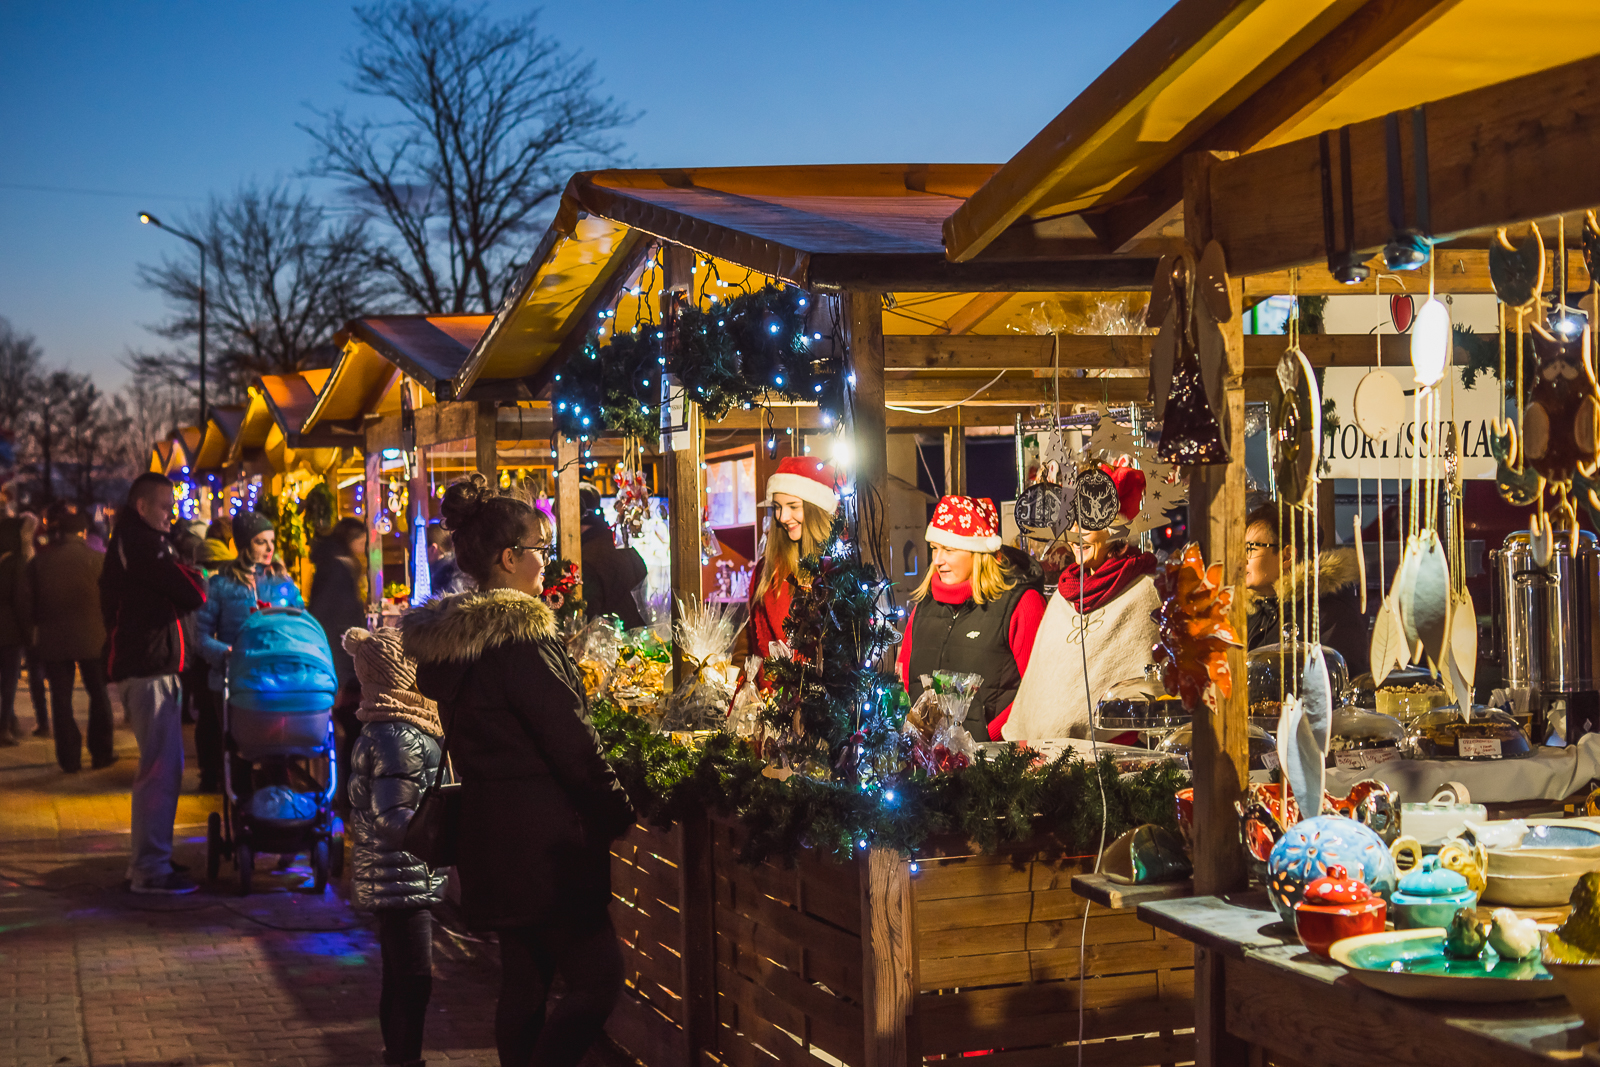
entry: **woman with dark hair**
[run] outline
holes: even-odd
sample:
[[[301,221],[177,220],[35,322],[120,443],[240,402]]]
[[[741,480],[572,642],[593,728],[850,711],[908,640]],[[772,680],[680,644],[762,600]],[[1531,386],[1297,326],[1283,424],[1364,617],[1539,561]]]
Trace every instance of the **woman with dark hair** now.
[[[463,915],[473,929],[498,931],[503,979],[496,1016],[496,1041],[502,1067],[574,1067],[598,1038],[623,986],[622,959],[608,911],[610,896],[610,843],[634,823],[633,807],[606,761],[588,716],[581,676],[559,638],[553,613],[541,598],[545,565],[553,554],[551,521],[525,501],[495,492],[480,474],[448,486],[440,508],[461,568],[478,583],[478,589],[435,599],[415,608],[402,619],[405,651],[418,661],[417,689],[439,704],[447,751],[462,786],[457,860]],[[566,995],[546,1014],[551,979],[559,972],[566,982]]]
[[[343,648],[342,637],[351,627],[366,627],[365,581],[367,570],[368,531],[362,519],[346,517],[340,519],[311,548],[310,559],[315,568],[311,582],[308,609],[322,626],[328,638],[337,678],[342,689],[355,676],[351,655]]]
[[[1358,584],[1359,574],[1354,548],[1310,549],[1302,552],[1299,559],[1281,535],[1277,503],[1268,503],[1247,514],[1245,536],[1245,575],[1249,649],[1280,641],[1280,621],[1286,611],[1291,618],[1304,613],[1303,604],[1311,578],[1310,555],[1316,554],[1315,582],[1319,595],[1320,643],[1342,654],[1351,677],[1369,671],[1370,632],[1367,618],[1361,613]]]

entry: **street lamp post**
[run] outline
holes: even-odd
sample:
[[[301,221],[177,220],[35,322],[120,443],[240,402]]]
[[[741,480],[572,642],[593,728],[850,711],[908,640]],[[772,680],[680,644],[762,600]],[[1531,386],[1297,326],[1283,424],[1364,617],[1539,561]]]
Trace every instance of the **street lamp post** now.
[[[203,434],[206,423],[206,338],[207,316],[206,248],[202,241],[190,234],[162,223],[158,218],[146,212],[139,214],[140,223],[154,225],[187,241],[197,248],[200,258],[199,327],[198,383],[199,387],[199,426]]]

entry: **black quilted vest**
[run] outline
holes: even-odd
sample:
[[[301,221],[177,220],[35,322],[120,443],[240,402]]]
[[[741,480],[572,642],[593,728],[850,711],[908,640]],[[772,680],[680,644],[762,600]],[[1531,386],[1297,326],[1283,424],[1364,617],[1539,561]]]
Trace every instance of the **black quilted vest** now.
[[[913,703],[922,691],[921,676],[938,670],[980,674],[984,680],[968,711],[964,727],[980,742],[988,740],[988,724],[1014,701],[1022,677],[1009,645],[1010,620],[1023,594],[1037,584],[1022,580],[995,600],[979,605],[970,599],[960,604],[943,604],[930,597],[917,604],[910,625],[909,693]]]

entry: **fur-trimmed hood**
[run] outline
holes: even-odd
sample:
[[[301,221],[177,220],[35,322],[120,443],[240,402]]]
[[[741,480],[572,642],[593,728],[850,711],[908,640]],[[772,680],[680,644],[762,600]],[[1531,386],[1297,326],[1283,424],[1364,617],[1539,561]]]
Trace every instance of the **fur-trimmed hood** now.
[[[405,652],[420,663],[470,663],[490,650],[509,643],[555,637],[557,631],[553,610],[541,599],[508,588],[483,591],[474,590],[434,599],[412,609],[400,620]]]
[[[1318,556],[1317,589],[1322,596],[1329,596],[1354,586],[1359,579],[1359,568],[1354,548],[1338,548],[1321,551]],[[1279,577],[1276,583],[1276,595],[1280,602],[1298,601],[1302,597],[1308,581],[1308,562],[1301,562]],[[1245,600],[1248,612],[1254,612],[1260,595],[1246,588]]]

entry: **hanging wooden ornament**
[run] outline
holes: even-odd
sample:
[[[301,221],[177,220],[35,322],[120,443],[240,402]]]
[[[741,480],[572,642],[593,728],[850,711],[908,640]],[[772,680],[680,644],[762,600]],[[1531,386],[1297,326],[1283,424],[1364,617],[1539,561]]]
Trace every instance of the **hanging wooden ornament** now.
[[[1497,297],[1511,309],[1525,309],[1532,306],[1543,287],[1544,271],[1544,245],[1537,224],[1530,224],[1530,236],[1518,247],[1510,242],[1505,228],[1500,228],[1490,243],[1488,254],[1488,265],[1491,283]]]
[[[1310,723],[1320,751],[1325,753],[1328,749],[1334,700],[1326,661],[1320,642],[1312,641],[1302,675],[1300,695],[1306,718]]]
[[[1405,420],[1405,391],[1395,376],[1382,367],[1367,372],[1358,384],[1353,397],[1354,415],[1358,426],[1367,437],[1375,441],[1384,441],[1399,431]]]
[[[1564,319],[1556,324],[1554,333],[1535,323],[1532,334],[1536,363],[1533,385],[1523,412],[1522,451],[1527,463],[1550,483],[1569,481],[1575,468],[1593,469],[1597,456],[1597,442],[1600,438],[1600,395],[1588,356],[1588,329],[1575,325],[1576,319]]]
[[[1078,472],[1074,505],[1078,526],[1085,531],[1105,530],[1112,525],[1118,514],[1120,502],[1116,487],[1110,476],[1096,466]]]
[[[1193,318],[1188,297],[1189,266],[1180,260],[1173,272],[1174,309],[1178,324],[1172,379],[1162,416],[1162,431],[1157,455],[1163,462],[1187,465],[1225,464],[1229,458],[1220,427],[1206,394],[1193,334]]]
[[[1380,605],[1374,623],[1370,649],[1370,669],[1374,679],[1374,684],[1380,686],[1391,671],[1406,665],[1409,661],[1403,628],[1399,623],[1391,600],[1386,597]]]
[[[1201,256],[1196,287],[1201,299],[1217,324],[1231,322],[1236,311],[1228,283],[1225,254],[1220,242],[1213,240],[1208,243]]]
[[[1160,256],[1152,286],[1150,300],[1145,309],[1145,324],[1147,328],[1160,330],[1164,325],[1173,305],[1172,268],[1175,257],[1171,253]]]
[[[1446,552],[1432,529],[1425,529],[1413,539],[1419,544],[1415,557],[1415,566],[1409,577],[1409,591],[1403,591],[1401,605],[1408,639],[1418,643],[1433,665],[1443,667],[1444,654],[1450,632],[1451,585]]]

